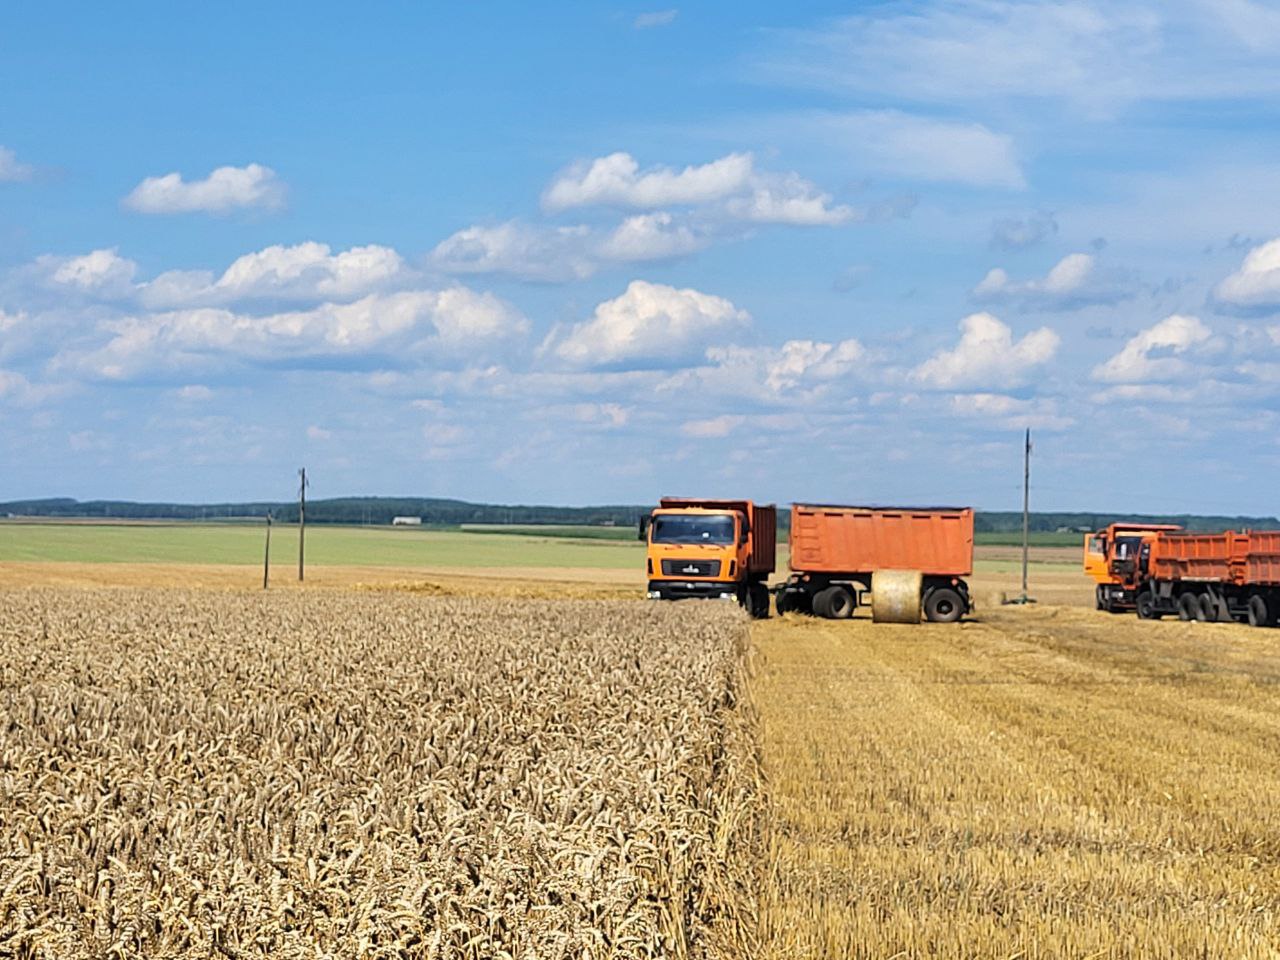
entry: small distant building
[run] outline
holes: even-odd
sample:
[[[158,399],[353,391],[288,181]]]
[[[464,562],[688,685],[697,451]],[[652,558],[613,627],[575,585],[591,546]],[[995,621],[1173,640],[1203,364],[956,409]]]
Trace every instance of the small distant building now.
[[[423,522],[421,516],[394,516],[391,522],[393,526],[420,526]]]

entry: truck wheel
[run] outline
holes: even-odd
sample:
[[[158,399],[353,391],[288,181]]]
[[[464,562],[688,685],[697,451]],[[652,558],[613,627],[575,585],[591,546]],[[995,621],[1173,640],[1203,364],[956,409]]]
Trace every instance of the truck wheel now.
[[[1268,626],[1270,622],[1268,607],[1265,598],[1259,594],[1255,594],[1248,600],[1248,624],[1257,627]]]
[[[1196,619],[1201,622],[1216,622],[1218,618],[1217,604],[1211,593],[1206,592],[1199,596],[1199,607]]]
[[[1135,602],[1137,615],[1139,619],[1149,620],[1157,618],[1154,603],[1154,597],[1150,591],[1144,591],[1138,594]]]
[[[779,590],[775,596],[774,600],[774,604],[776,612],[780,617],[792,609],[791,596],[784,590]]]
[[[1179,597],[1178,604],[1178,616],[1181,621],[1191,621],[1199,619],[1198,615],[1200,606],[1198,598],[1194,594],[1188,593],[1184,593]]]
[[[814,598],[814,612],[823,617],[830,619],[847,619],[851,616],[856,605],[854,598],[847,590],[839,586],[833,586],[820,591]]]
[[[767,619],[769,615],[769,591],[764,583],[754,582],[748,585],[747,595],[749,615],[754,619]]]
[[[1106,594],[1102,585],[1097,585],[1095,592],[1096,609],[1100,611],[1106,611],[1108,607],[1106,598]]]
[[[940,587],[929,591],[924,602],[924,611],[926,619],[932,622],[954,622],[959,620],[963,614],[965,606],[959,592],[947,587]]]

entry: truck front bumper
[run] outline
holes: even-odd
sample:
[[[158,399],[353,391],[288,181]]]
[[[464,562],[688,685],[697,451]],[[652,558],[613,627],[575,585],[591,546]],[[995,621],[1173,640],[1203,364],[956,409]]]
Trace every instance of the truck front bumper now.
[[[736,584],[725,582],[663,580],[661,581],[649,581],[647,597],[651,599],[670,600],[693,599],[720,599],[737,600]]]

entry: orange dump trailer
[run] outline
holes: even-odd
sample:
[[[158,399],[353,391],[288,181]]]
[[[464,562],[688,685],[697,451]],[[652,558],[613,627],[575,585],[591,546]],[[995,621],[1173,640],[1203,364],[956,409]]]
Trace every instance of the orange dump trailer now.
[[[791,512],[790,555],[791,576],[777,593],[776,602],[780,612],[795,610],[838,619],[847,618],[866,597],[874,573],[883,570],[918,570],[922,575],[921,601],[925,618],[934,621],[955,621],[972,608],[967,583],[962,579],[972,573],[974,516],[972,508],[916,508],[841,506],[794,504]]]
[[[1273,626],[1280,622],[1280,531],[1227,531],[1219,533],[1163,533],[1154,538],[1138,557],[1139,579],[1135,602],[1139,618],[1149,619],[1176,614],[1183,620],[1246,621],[1257,626]]]

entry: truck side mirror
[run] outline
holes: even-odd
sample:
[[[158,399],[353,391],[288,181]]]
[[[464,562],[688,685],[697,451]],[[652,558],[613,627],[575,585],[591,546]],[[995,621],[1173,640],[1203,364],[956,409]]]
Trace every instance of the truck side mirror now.
[[[652,517],[648,515],[642,515],[639,519],[637,527],[637,540],[642,541],[647,540],[648,531]]]

